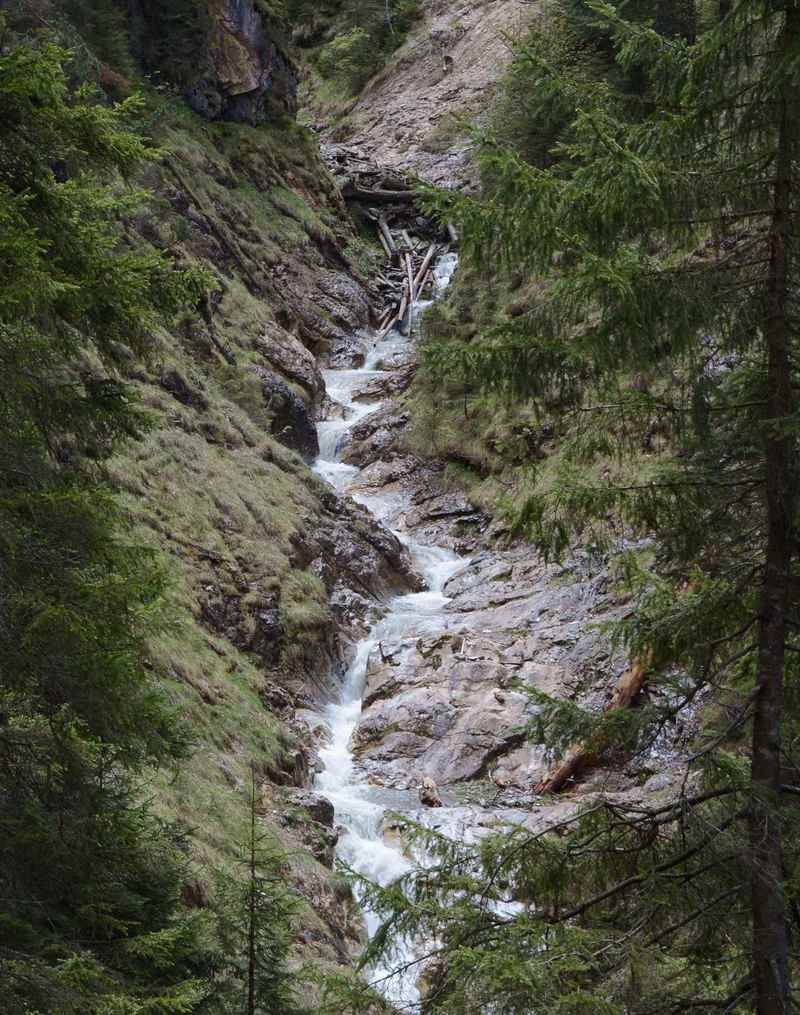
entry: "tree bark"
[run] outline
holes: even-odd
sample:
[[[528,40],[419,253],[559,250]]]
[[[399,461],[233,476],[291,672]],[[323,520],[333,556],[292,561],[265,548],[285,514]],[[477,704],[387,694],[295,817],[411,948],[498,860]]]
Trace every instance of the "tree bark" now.
[[[404,191],[377,189],[367,189],[351,183],[342,191],[344,198],[375,204],[392,204],[396,203],[413,204],[423,196],[422,192],[409,190]]]
[[[414,287],[417,292],[421,292],[432,261],[436,251],[436,243],[430,245],[418,273],[414,280]]]
[[[793,549],[793,517],[795,506],[791,437],[784,430],[794,408],[791,380],[789,301],[792,179],[793,164],[797,156],[795,89],[787,84],[778,101],[777,153],[770,240],[770,267],[765,296],[764,332],[767,360],[767,405],[763,423],[765,459],[767,548],[760,609],[755,708],[752,737],[750,832],[752,870],[753,972],[757,1015],[784,1015],[792,1010],[789,970],[789,940],[783,884],[782,832],[779,800],[781,763],[781,725],[788,611],[790,599],[790,568]],[[782,55],[786,55],[800,37],[800,0],[786,0],[784,25],[778,45]]]
[[[255,771],[254,766],[251,770],[251,818],[249,864],[248,929],[248,986],[247,1015],[255,1015],[256,1011],[256,911],[257,907],[256,892],[256,786]]]
[[[388,248],[389,254],[391,259],[391,263],[396,266],[400,264],[400,255],[385,217],[381,216],[378,220],[378,226],[379,232],[383,240],[385,248]]]
[[[540,793],[558,792],[570,780],[577,777],[588,767],[596,763],[604,745],[595,745],[591,748],[584,743],[577,743],[569,749],[560,763],[545,776],[535,787],[535,792]],[[605,714],[617,709],[629,707],[633,702],[643,687],[652,659],[649,653],[643,657],[635,659],[630,668],[624,672],[618,681],[611,699],[604,709]]]

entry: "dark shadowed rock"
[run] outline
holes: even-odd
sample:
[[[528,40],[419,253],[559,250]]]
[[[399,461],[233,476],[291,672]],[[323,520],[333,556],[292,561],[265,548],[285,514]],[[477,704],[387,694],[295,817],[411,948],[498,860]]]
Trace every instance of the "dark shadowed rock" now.
[[[338,831],[334,827],[334,807],[326,798],[308,790],[283,790],[284,801],[290,806],[279,816],[280,823],[286,828],[291,829],[304,845],[318,861],[329,868],[333,866],[335,850],[339,837]]]
[[[273,602],[267,602],[256,611],[254,629],[250,640],[246,647],[260,656],[268,666],[274,666],[278,663],[283,645],[283,630],[277,605]]]
[[[184,16],[177,17],[162,0],[129,0],[134,29],[134,46],[145,67],[178,86],[195,112],[209,119],[254,124],[296,116],[298,76],[288,52],[286,27],[280,19],[270,16],[257,0],[203,0],[191,6]]]
[[[303,399],[288,387],[283,380],[271,371],[260,367],[255,369],[262,383],[262,391],[272,416],[271,433],[284,445],[296,451],[307,461],[313,461],[319,453],[319,443],[315,424]]]
[[[173,369],[163,373],[160,379],[161,386],[183,405],[203,409],[208,409],[208,400],[202,392],[192,387],[177,370]]]
[[[322,825],[332,829],[334,824],[334,806],[327,798],[317,793],[303,789],[287,790],[288,799],[295,806],[300,807],[307,811],[312,819]]]
[[[278,24],[263,15],[252,0],[207,0],[210,20],[210,29],[203,72],[192,82],[187,91],[187,100],[196,112],[210,119],[220,119],[254,124],[296,114],[298,77],[295,69],[283,45]]]

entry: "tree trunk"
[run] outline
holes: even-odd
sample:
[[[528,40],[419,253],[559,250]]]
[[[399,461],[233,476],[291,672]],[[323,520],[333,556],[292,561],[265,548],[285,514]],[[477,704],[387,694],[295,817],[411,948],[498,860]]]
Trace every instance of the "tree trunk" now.
[[[535,793],[557,793],[571,780],[575,779],[589,767],[597,763],[599,755],[606,744],[600,743],[596,744],[591,748],[581,742],[570,747],[560,763],[545,776],[535,787]],[[648,652],[641,657],[634,660],[630,668],[623,673],[618,681],[611,699],[604,709],[606,714],[617,709],[630,707],[643,687],[652,661],[652,654]]]
[[[764,430],[766,482],[767,548],[760,610],[757,685],[752,740],[752,797],[750,815],[752,875],[753,965],[757,1015],[786,1015],[792,1008],[789,974],[789,942],[783,883],[782,839],[779,800],[781,757],[781,721],[795,498],[791,438],[783,431],[794,406],[791,384],[789,300],[792,176],[796,150],[796,127],[795,88],[786,85],[778,103],[777,152],[770,241],[770,268],[765,297],[764,332],[768,365],[768,386]],[[779,42],[780,53],[786,55],[800,37],[800,0],[786,0],[785,22]]]
[[[256,890],[256,788],[255,769],[251,768],[251,775],[252,784],[251,793],[251,830],[249,857],[249,877],[250,881],[248,903],[248,988],[247,1015],[255,1015],[256,1011],[256,911],[257,907]]]

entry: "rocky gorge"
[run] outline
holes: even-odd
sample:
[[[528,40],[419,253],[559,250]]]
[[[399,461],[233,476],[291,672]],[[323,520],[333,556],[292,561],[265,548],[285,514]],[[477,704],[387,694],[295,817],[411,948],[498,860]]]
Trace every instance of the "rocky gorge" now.
[[[337,122],[303,126],[301,70],[281,5],[242,0],[158,4],[139,0],[124,5],[131,60],[92,63],[111,102],[133,89],[123,73],[141,73],[157,157],[144,174],[149,197],[126,225],[126,240],[165,251],[176,266],[199,265],[208,279],[207,294],[173,323],[153,327],[151,356],[141,361],[123,348],[119,373],[157,425],[110,461],[107,472],[138,540],[165,561],[174,620],[149,643],[147,666],[191,728],[195,751],[180,767],[153,777],[158,813],[184,831],[194,870],[183,895],[190,910],[210,906],[209,871],[232,861],[254,781],[260,822],[290,856],[290,882],[304,902],[293,941],[300,958],[331,967],[351,967],[365,945],[365,917],[334,867],[336,851],[362,872],[384,881],[409,864],[393,813],[465,839],[513,822],[534,826],[552,820],[592,793],[632,800],[666,789],[671,753],[597,769],[556,802],[534,792],[550,761],[529,735],[538,713],[531,689],[602,711],[628,661],[609,647],[597,625],[625,613],[606,563],[585,547],[562,565],[548,564],[452,482],[446,456],[423,452],[408,438],[414,422],[413,390],[430,303],[447,298],[458,260],[454,233],[422,212],[415,194],[420,179],[452,187],[475,187],[468,142],[456,118],[487,102],[511,56],[506,34],[518,32],[539,6],[515,0],[436,1]],[[34,33],[57,6],[42,0],[20,30]],[[399,298],[408,273],[411,300]]]
[[[0,0],[0,573],[0,1015],[156,1012],[166,1015],[495,1015],[666,1015],[713,1010],[786,1013],[798,971],[790,925],[798,922],[798,717],[792,692],[800,628],[792,455],[798,448],[793,206],[798,202],[795,64],[800,4],[518,0]],[[764,42],[782,55],[773,68],[747,60]]]
[[[403,438],[408,419],[401,397],[418,362],[418,343],[427,304],[423,301],[412,315],[410,333],[360,334],[353,358],[363,366],[323,370],[330,398],[319,429],[321,452],[314,469],[344,496],[367,508],[377,528],[387,528],[401,542],[422,582],[422,591],[407,592],[378,607],[344,677],[339,700],[326,708],[316,729],[320,762],[315,787],[320,799],[333,803],[340,854],[352,869],[383,884],[407,872],[411,858],[396,833],[406,819],[462,841],[473,841],[493,830],[514,825],[538,829],[560,820],[590,799],[605,799],[630,804],[670,791],[681,769],[670,735],[662,752],[597,770],[558,801],[539,796],[535,788],[549,770],[548,750],[531,742],[531,727],[539,710],[530,691],[570,700],[598,713],[606,706],[627,663],[599,634],[599,625],[625,612],[606,565],[587,551],[560,565],[547,565],[530,546],[505,539],[501,528],[446,482],[442,463],[410,453]],[[404,953],[398,978],[381,967],[370,972],[390,999],[407,1004],[417,1003],[418,956]],[[442,252],[436,264],[436,298],[444,300],[458,257]],[[368,928],[378,928],[368,912]]]
[[[469,184],[467,148],[459,138],[443,147],[426,143],[439,118],[419,116],[414,90],[450,88],[441,111],[464,109],[493,86],[509,53],[500,36],[533,12],[519,4],[475,4],[460,18],[455,6],[441,3],[383,74],[367,88],[350,120],[371,109],[372,121],[343,144],[323,133],[320,159],[317,138],[290,125],[277,129],[269,123],[278,101],[282,117],[295,113],[295,80],[264,35],[270,25],[249,4],[209,6],[204,63],[180,83],[190,105],[213,126],[214,145],[181,122],[170,129],[174,149],[159,187],[176,217],[192,224],[186,252],[209,261],[218,280],[200,330],[193,324],[186,356],[165,363],[147,397],[187,439],[220,446],[226,486],[197,512],[215,482],[202,454],[176,465],[192,500],[191,523],[175,511],[154,523],[163,545],[186,569],[201,639],[215,645],[193,673],[184,660],[174,669],[218,720],[228,678],[209,678],[215,656],[230,667],[252,659],[257,698],[279,722],[277,751],[263,764],[262,811],[289,847],[312,855],[316,867],[296,866],[296,887],[310,902],[302,950],[319,960],[349,963],[361,948],[363,930],[351,896],[330,882],[335,846],[358,869],[384,880],[409,862],[391,838],[395,810],[455,836],[477,836],[509,822],[547,823],[598,792],[633,801],[668,785],[669,754],[596,771],[558,802],[538,797],[534,788],[548,770],[549,758],[528,736],[538,710],[528,691],[539,690],[599,712],[610,699],[627,660],[611,651],[596,625],[624,613],[606,564],[584,550],[562,565],[546,565],[531,547],[514,540],[446,477],[446,460],[409,450],[413,408],[409,402],[430,295],[414,310],[411,334],[381,328],[387,281],[397,269],[378,245],[376,223],[385,217],[399,249],[437,244],[437,298],[445,299],[456,261],[449,236],[404,197],[416,176],[460,186]],[[214,810],[228,812],[230,790],[240,791],[251,748],[245,731],[259,715],[249,704],[243,731],[240,705],[210,737]],[[175,786],[191,811],[197,806],[195,780],[184,775]],[[213,824],[204,826],[201,854],[218,850]],[[402,130],[418,131],[418,155],[397,140]],[[473,83],[467,92],[456,84],[466,74]],[[443,806],[420,807],[420,787],[424,797]],[[253,423],[270,437],[251,436]]]

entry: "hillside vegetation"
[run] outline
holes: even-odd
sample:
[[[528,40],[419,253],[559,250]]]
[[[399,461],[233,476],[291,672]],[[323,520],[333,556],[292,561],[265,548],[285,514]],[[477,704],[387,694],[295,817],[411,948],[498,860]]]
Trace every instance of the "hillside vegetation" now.
[[[207,25],[199,5],[160,4],[154,29],[147,4],[130,20],[120,5],[11,4],[0,26],[3,235],[3,427],[2,768],[3,889],[15,901],[0,923],[0,954],[7,1012],[238,1011],[238,977],[245,976],[244,923],[224,924],[245,902],[219,880],[247,885],[239,860],[248,839],[253,785],[267,866],[298,895],[284,917],[294,927],[276,954],[279,996],[287,948],[327,962],[347,961],[361,934],[350,894],[330,873],[330,832],[281,795],[313,778],[303,729],[286,725],[295,703],[326,697],[347,652],[327,601],[340,574],[331,555],[324,575],[308,568],[347,537],[357,548],[369,530],[356,511],[340,505],[305,465],[315,439],[312,414],[324,388],[313,355],[368,318],[369,304],[353,263],[369,264],[370,251],[358,242],[311,136],[293,122],[291,102],[254,124],[201,118],[181,98],[202,55]]]
[[[422,369],[409,396],[415,447],[448,458],[451,479],[552,560],[587,545],[603,563],[615,562],[629,612],[607,632],[633,661],[600,713],[533,691],[539,710],[530,733],[548,747],[555,761],[539,792],[572,787],[599,759],[657,751],[666,727],[678,717],[701,719],[681,783],[663,797],[631,805],[613,794],[561,812],[561,820],[487,837],[478,846],[448,841],[417,827],[410,833],[437,857],[434,877],[426,864],[404,880],[405,900],[375,888],[372,900],[387,920],[370,947],[379,956],[396,936],[438,941],[427,1004],[430,1013],[482,1010],[635,1013],[722,1011],[775,1015],[795,1009],[796,811],[795,807],[797,622],[797,239],[800,6],[794,3],[611,4],[595,0],[562,0],[543,14],[519,48],[492,125],[476,129],[474,143],[483,183],[481,194],[431,193],[431,205],[461,228],[465,264],[452,302],[429,313]]]
[[[799,257],[800,0],[431,0],[6,0],[0,17],[0,1014],[18,1015],[311,1015],[397,1011],[383,992],[395,975],[415,981],[420,1015],[661,1015],[796,1012],[800,913],[798,652],[800,561]],[[455,237],[462,261],[451,290],[424,314],[419,351],[390,332],[385,370],[362,374],[340,464],[357,476],[348,498],[317,476],[318,419],[336,425],[347,409],[327,397],[323,366],[355,375],[390,294],[423,279],[444,235]],[[406,872],[378,885],[335,863],[340,820],[354,852],[375,846],[376,869]],[[350,672],[366,686],[334,731],[318,718]],[[375,818],[370,840],[335,790],[336,778]],[[327,746],[335,805],[312,791]],[[339,166],[341,190],[325,167],[321,150]]]

